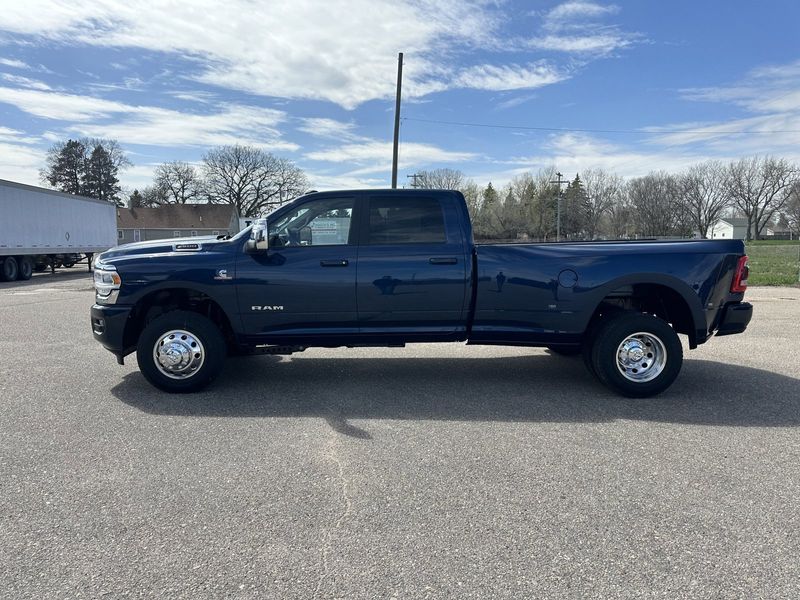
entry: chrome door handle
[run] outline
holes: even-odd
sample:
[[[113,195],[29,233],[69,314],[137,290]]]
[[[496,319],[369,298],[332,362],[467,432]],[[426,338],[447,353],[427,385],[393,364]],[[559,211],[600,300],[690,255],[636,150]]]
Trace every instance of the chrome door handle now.
[[[457,264],[458,261],[456,257],[431,257],[429,260],[430,264],[439,265],[450,265]]]
[[[349,264],[348,260],[344,259],[340,259],[336,260],[320,260],[320,266],[325,267],[345,267]]]

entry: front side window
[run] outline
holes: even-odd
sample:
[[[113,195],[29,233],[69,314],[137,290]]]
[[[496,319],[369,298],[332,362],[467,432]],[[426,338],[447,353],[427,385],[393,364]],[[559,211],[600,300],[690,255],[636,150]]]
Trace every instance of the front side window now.
[[[352,198],[326,198],[305,203],[284,215],[274,222],[269,222],[270,247],[336,245],[346,245],[349,241],[354,201]]]
[[[447,242],[442,207],[435,198],[374,198],[370,200],[368,244],[442,243]]]

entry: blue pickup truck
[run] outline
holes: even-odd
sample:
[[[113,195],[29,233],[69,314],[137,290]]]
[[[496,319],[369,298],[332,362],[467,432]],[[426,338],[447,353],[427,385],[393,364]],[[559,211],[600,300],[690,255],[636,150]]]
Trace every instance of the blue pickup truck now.
[[[647,397],[662,392],[675,380],[682,366],[683,347],[678,334],[684,334],[692,350],[712,337],[743,332],[752,317],[752,306],[743,301],[749,271],[742,241],[732,240],[475,244],[465,200],[459,192],[436,190],[361,190],[308,193],[232,237],[175,239],[124,245],[102,253],[95,264],[96,303],[90,308],[93,336],[121,362],[135,350],[140,370],[153,385],[170,393],[200,390],[218,376],[226,356],[249,353],[291,354],[312,347],[400,346],[422,342],[464,342],[471,344],[546,347],[555,354],[582,355],[586,366],[604,385],[628,397]]]

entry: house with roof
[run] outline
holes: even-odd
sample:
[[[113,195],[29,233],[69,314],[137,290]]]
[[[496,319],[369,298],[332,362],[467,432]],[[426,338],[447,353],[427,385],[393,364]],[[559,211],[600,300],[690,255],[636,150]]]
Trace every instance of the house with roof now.
[[[739,239],[744,240],[747,236],[748,222],[747,218],[741,217],[725,217],[720,219],[712,225],[709,235],[710,239]]]
[[[234,234],[240,230],[238,213],[233,206],[226,204],[170,204],[155,208],[117,208],[118,244],[171,238]]]

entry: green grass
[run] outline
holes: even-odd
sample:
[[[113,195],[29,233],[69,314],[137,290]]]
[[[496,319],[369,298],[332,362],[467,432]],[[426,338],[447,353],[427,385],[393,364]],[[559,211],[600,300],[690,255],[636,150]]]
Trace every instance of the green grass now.
[[[749,257],[750,277],[749,275],[749,285],[797,285],[800,272],[800,245],[797,241],[793,242],[785,241],[754,241],[746,243],[746,251]]]

